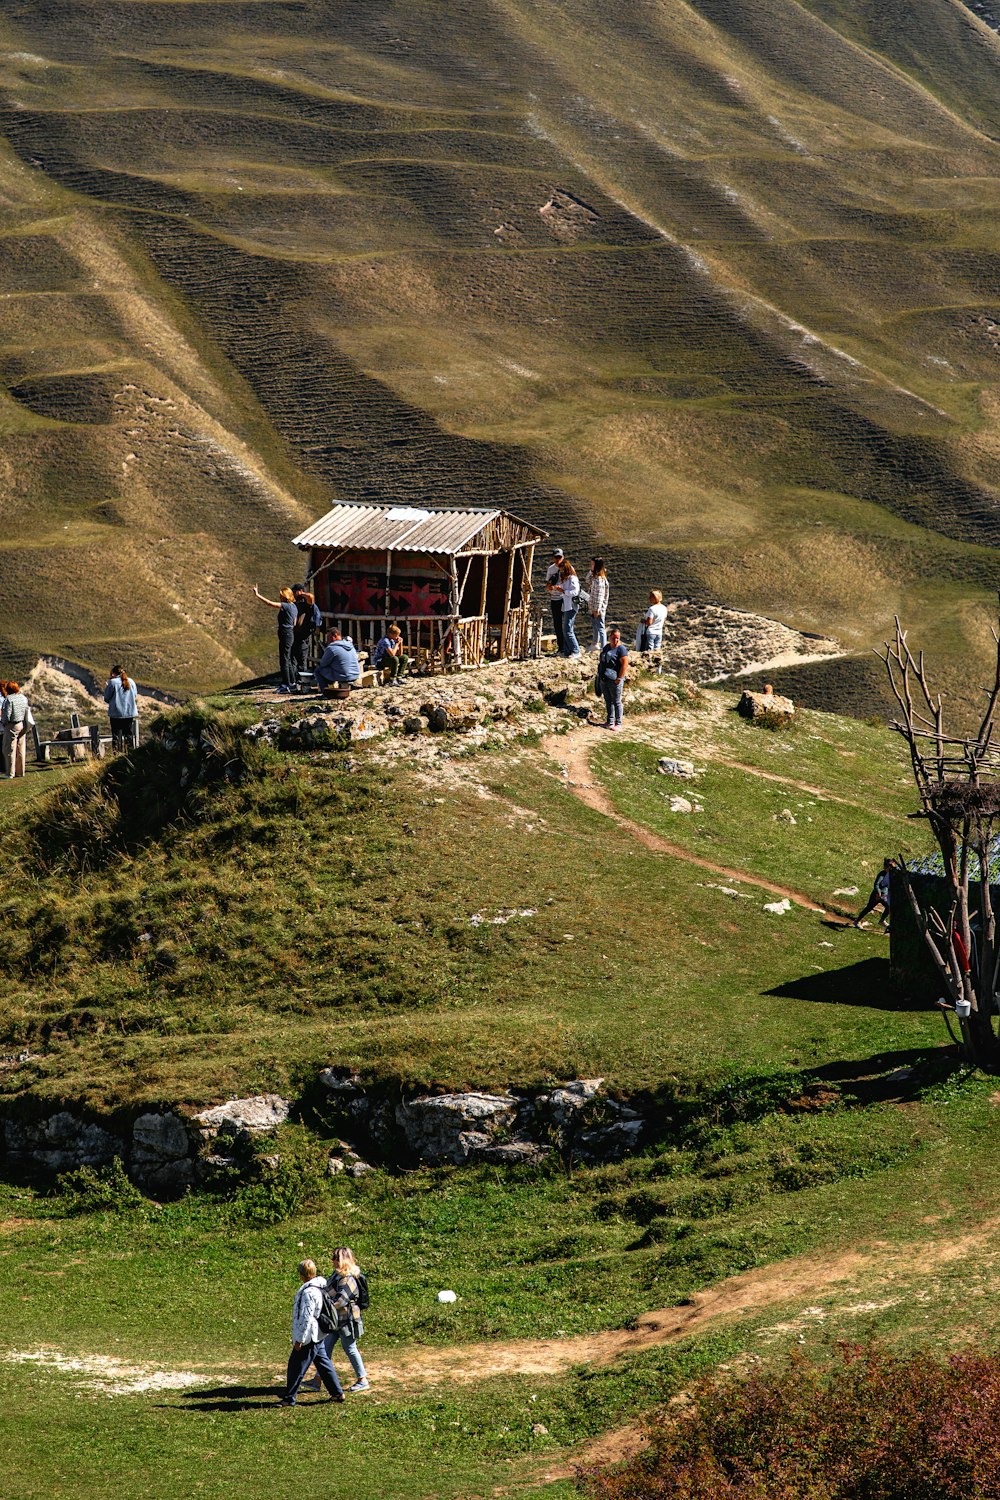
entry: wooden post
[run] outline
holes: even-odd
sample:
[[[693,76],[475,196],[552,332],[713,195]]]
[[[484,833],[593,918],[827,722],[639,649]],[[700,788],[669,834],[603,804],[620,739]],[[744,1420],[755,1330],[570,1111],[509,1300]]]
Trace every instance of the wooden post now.
[[[43,744],[40,737],[37,725],[33,724],[32,729],[35,751],[36,763],[42,764],[50,761],[50,749],[48,743]]]
[[[515,551],[512,547],[508,554],[508,565],[500,641],[500,654],[504,659],[508,653],[508,636],[510,605],[512,590]]]

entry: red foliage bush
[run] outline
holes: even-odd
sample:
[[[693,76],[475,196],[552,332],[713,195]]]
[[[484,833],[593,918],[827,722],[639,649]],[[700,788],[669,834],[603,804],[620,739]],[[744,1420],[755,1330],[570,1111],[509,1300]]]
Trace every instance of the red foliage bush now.
[[[624,1465],[580,1472],[580,1486],[591,1500],[1000,1500],[1000,1356],[962,1353],[943,1360],[926,1353],[899,1357],[877,1347],[841,1346],[834,1361],[822,1365],[796,1355],[778,1372],[758,1370],[747,1378],[703,1381],[691,1390],[683,1403],[656,1416],[647,1427],[649,1446]]]

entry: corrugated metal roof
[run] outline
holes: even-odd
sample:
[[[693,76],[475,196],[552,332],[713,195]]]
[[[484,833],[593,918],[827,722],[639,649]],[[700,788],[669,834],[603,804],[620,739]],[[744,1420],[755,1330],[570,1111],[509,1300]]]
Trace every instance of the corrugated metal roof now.
[[[944,864],[940,851],[936,850],[926,855],[907,859],[907,868],[911,873],[944,878]],[[1000,884],[1000,834],[993,836],[990,842],[988,855],[991,885]],[[970,847],[969,862],[973,883],[979,882],[979,861],[974,849]]]
[[[376,550],[426,552],[449,554],[459,551],[489,522],[504,513],[499,509],[423,508],[345,502],[336,506],[294,539],[294,545],[303,548],[327,546]],[[527,532],[543,536],[536,528],[522,522]]]

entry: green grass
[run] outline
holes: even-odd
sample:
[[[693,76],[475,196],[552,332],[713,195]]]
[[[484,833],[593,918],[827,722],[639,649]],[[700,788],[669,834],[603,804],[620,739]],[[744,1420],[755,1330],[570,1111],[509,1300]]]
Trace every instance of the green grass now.
[[[11,976],[0,1044],[5,1054],[25,1044],[35,1056],[1,1075],[5,1107],[48,1110],[61,1100],[95,1109],[193,1103],[272,1088],[302,1094],[328,1062],[352,1063],[378,1088],[528,1085],[601,1073],[617,1091],[648,1089],[659,1107],[661,1134],[643,1154],[611,1166],[375,1172],[356,1181],[319,1175],[332,1127],[312,1108],[278,1137],[279,1182],[198,1192],[177,1203],[81,1212],[79,1199],[0,1188],[0,1286],[7,1350],[49,1350],[194,1371],[190,1389],[108,1398],[79,1375],[29,1363],[5,1365],[4,1449],[42,1453],[17,1493],[80,1496],[280,1494],[293,1473],[305,1494],[329,1494],[330,1472],[351,1495],[413,1497],[530,1492],[566,1500],[569,1481],[544,1486],[544,1472],[724,1360],[837,1337],[960,1338],[961,1305],[940,1253],[1000,1211],[1000,1178],[978,1147],[995,1122],[991,1080],[954,1072],[937,1016],[902,1006],[886,987],[884,942],[868,932],[833,932],[802,908],[776,919],[763,911],[764,892],[727,898],[698,867],[653,853],[572,795],[535,739],[459,758],[436,784],[390,773],[362,748],[324,759],[254,749],[239,737],[249,710],[210,707],[170,715],[173,748],[153,740],[134,759],[31,776],[5,805],[1,839],[17,871],[3,907]],[[808,713],[786,737],[749,729],[711,694],[632,719],[627,736],[597,748],[593,770],[622,811],[703,853],[823,895],[911,827],[897,744],[886,731]],[[420,1354],[517,1339],[598,1336],[736,1275],[805,1255],[816,1265],[860,1251],[849,1285],[780,1285],[742,1317],[610,1366],[426,1384],[413,1377]],[[345,1411],[265,1411],[281,1375],[296,1260],[347,1239],[373,1274],[367,1345],[376,1391]],[[690,751],[707,769],[697,788],[707,812],[677,833],[664,805],[657,755]],[[712,759],[714,755],[815,785],[858,805],[824,802]],[[977,1299],[995,1273],[987,1239],[962,1272]],[[469,915],[528,905],[536,916],[502,926],[470,926]],[[976,1337],[1000,1335],[986,1297],[976,1303]],[[295,1160],[313,1162],[282,1209],[278,1202]],[[783,829],[770,816],[792,799],[799,822]],[[453,1308],[435,1301],[441,1286],[459,1293]],[[378,1381],[380,1360],[404,1378]]]

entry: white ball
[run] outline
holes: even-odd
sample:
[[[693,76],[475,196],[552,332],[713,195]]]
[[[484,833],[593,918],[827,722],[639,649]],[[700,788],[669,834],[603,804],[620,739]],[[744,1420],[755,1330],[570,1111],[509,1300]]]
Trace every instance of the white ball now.
[[[457,1300],[457,1294],[452,1290],[440,1290],[437,1295],[437,1300],[441,1303],[455,1303]]]

